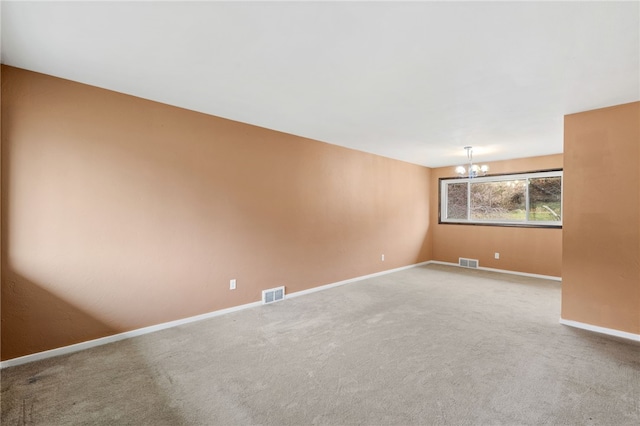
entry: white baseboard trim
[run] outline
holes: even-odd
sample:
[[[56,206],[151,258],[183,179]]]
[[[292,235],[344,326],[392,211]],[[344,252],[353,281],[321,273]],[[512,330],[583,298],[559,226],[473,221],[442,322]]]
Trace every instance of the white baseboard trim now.
[[[6,368],[75,352],[115,342],[182,325],[207,319],[250,308],[261,306],[262,302],[258,301],[190,317],[146,327],[79,343],[19,357],[3,361],[0,361],[0,369]],[[367,279],[427,264],[430,262],[428,261],[402,267],[375,273],[304,290],[285,295],[285,299],[300,296]]]
[[[367,275],[341,281],[304,290],[287,294],[285,298],[292,298],[309,294],[316,292],[321,291],[351,283],[388,274],[424,265],[431,263],[428,261],[419,263],[383,271]]]
[[[603,334],[614,336],[635,341],[640,342],[640,334],[635,334],[614,329],[607,328],[593,325],[585,323],[560,318],[559,322],[561,324],[598,333]]]
[[[474,269],[495,272],[529,277],[538,278],[556,281],[562,281],[561,277],[545,275],[537,274],[515,271],[483,267],[476,268],[463,268],[466,269]],[[438,264],[451,266],[462,267],[456,263],[447,262],[439,261],[432,260],[425,263]]]
[[[236,306],[186,318],[137,329],[113,335],[87,341],[49,350],[7,360],[0,362],[0,369],[15,366],[40,360],[67,354],[119,341],[178,326],[211,318],[233,312],[262,305],[261,301],[252,303]]]

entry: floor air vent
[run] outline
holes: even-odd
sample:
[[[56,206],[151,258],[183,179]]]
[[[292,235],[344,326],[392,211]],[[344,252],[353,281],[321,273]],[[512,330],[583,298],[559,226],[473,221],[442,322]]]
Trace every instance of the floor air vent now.
[[[479,265],[478,260],[475,259],[459,258],[459,266],[470,268],[478,268]]]
[[[284,299],[285,291],[285,286],[275,288],[262,291],[262,300],[263,304],[273,303],[274,302],[279,301]]]

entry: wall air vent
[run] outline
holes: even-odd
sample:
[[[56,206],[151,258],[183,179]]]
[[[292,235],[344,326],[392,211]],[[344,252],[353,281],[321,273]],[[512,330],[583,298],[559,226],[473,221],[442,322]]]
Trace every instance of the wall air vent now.
[[[459,266],[469,268],[478,268],[479,264],[478,260],[475,259],[459,258]]]
[[[267,304],[282,300],[284,299],[285,293],[285,286],[275,288],[262,291],[262,303]]]

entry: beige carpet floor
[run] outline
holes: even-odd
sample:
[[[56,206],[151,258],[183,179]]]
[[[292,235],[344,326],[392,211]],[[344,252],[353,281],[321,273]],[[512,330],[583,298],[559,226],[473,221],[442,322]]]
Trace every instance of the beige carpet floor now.
[[[1,373],[2,425],[250,425],[364,424],[371,425],[561,424],[566,425],[640,425],[640,344],[559,325],[560,282],[433,265],[407,270],[268,305],[250,309],[55,358],[4,369]]]

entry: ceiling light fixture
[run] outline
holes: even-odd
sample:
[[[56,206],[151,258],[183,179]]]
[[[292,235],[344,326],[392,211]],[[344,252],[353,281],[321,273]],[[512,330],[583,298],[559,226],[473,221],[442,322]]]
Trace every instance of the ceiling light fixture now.
[[[478,176],[482,176],[486,175],[490,168],[486,165],[480,165],[473,164],[473,146],[465,146],[464,148],[466,151],[469,164],[468,165],[468,171],[464,166],[460,166],[456,167],[455,171],[460,177],[467,176],[469,178],[473,178]]]

